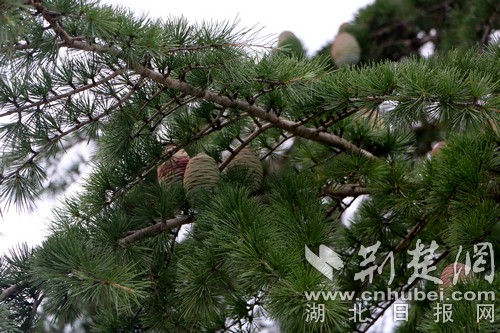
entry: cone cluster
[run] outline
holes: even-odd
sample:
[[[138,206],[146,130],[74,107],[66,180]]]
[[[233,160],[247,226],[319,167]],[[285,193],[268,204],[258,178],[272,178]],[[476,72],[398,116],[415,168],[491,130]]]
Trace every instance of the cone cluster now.
[[[251,191],[255,191],[260,189],[263,179],[264,174],[262,164],[257,153],[253,149],[249,147],[245,147],[240,151],[228,165],[226,171],[230,178],[237,178],[243,181],[247,187],[248,186]]]
[[[159,165],[157,169],[157,175],[158,181],[161,186],[166,186],[174,182],[182,182],[187,197],[191,204],[195,205],[199,197],[196,193],[200,193],[210,191],[217,186],[220,180],[220,172],[216,161],[211,157],[205,153],[200,153],[190,159],[187,153],[182,149],[176,153],[167,161]],[[247,186],[252,192],[260,189],[264,176],[263,167],[258,155],[251,147],[245,147],[234,157],[228,165],[225,172],[228,178],[232,179]]]

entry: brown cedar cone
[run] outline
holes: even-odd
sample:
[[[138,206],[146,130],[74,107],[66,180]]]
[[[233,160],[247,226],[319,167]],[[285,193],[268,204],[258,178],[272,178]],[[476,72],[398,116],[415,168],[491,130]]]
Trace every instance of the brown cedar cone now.
[[[216,187],[220,179],[220,174],[218,166],[215,160],[211,157],[204,153],[200,153],[188,161],[184,176],[184,188],[188,197],[201,190],[208,191]]]
[[[344,65],[355,64],[359,62],[361,54],[361,50],[360,46],[355,37],[351,34],[347,32],[339,32],[339,33],[332,44],[331,51],[331,55],[336,66],[340,66]]]
[[[168,184],[174,181],[182,181],[187,165],[189,161],[189,155],[182,149],[177,152],[167,161],[159,165],[157,169],[157,175],[158,183],[163,186]]]
[[[433,146],[433,147],[430,154],[432,155],[430,156],[435,156],[441,149],[447,145],[445,141],[441,141],[439,142]]]
[[[455,274],[458,274],[458,281],[462,282],[466,280],[467,276],[471,273],[471,268],[462,263],[457,262],[455,268],[455,262],[445,267],[442,273],[440,278],[443,282],[441,286],[443,290],[447,290],[453,286],[453,281]]]
[[[253,149],[249,147],[245,147],[234,157],[228,165],[226,171],[229,177],[244,181],[244,183],[252,192],[257,190],[261,187],[263,179],[263,167],[258,155]]]

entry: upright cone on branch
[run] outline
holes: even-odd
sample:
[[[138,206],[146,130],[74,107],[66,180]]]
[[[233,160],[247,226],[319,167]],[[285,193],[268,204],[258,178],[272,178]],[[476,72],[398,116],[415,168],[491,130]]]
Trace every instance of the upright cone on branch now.
[[[361,54],[361,48],[357,40],[353,35],[346,31],[348,24],[345,23],[340,26],[339,32],[332,44],[331,51],[331,55],[336,66],[355,64],[359,62]]]
[[[209,191],[216,187],[220,179],[220,174],[218,166],[215,160],[211,157],[204,153],[199,153],[189,161],[186,168],[183,182],[185,191],[188,198],[192,197],[201,191]]]
[[[157,175],[158,183],[163,186],[175,181],[183,181],[184,174],[189,161],[189,157],[183,148],[181,149],[173,155],[169,160],[159,165],[157,169]]]
[[[446,142],[444,141],[440,141],[434,145],[430,153],[432,157],[433,156],[434,156],[439,153],[439,152],[442,148],[447,146]]]
[[[447,290],[459,281],[464,282],[470,273],[471,269],[470,267],[462,263],[457,262],[450,264],[443,269],[440,279],[443,280],[441,286],[443,290]]]
[[[278,38],[278,47],[283,49],[283,53],[290,55],[294,55],[299,58],[305,57],[305,51],[301,42],[292,31],[283,31]]]
[[[237,180],[241,182],[245,185],[252,191],[260,189],[263,179],[263,167],[258,155],[251,147],[245,147],[234,157],[228,165],[226,171],[229,178]]]

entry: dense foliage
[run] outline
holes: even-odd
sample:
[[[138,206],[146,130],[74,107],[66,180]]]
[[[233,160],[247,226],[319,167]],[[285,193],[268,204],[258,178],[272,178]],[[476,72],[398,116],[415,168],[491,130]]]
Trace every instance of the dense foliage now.
[[[339,31],[357,39],[361,54],[346,58],[352,65],[330,58],[330,43],[310,59],[293,33],[286,32],[274,48],[261,41],[254,30],[239,29],[232,23],[194,23],[174,18],[153,20],[90,0],[0,0],[0,137],[2,146],[0,197],[4,207],[29,208],[45,190],[66,187],[66,182],[51,178],[52,170],[66,150],[93,145],[91,169],[79,193],[67,198],[53,214],[51,235],[38,247],[21,246],[0,259],[0,332],[61,332],[66,324],[76,330],[92,332],[134,332],[261,331],[271,320],[284,332],[367,332],[393,304],[393,300],[318,300],[325,312],[322,320],[308,320],[307,291],[353,291],[357,297],[366,291],[437,291],[439,286],[425,278],[413,279],[411,251],[421,244],[438,246],[428,259],[429,274],[438,277],[446,266],[456,261],[471,265],[464,253],[477,254],[478,244],[491,243],[492,257],[470,276],[447,289],[473,292],[499,290],[498,257],[500,253],[500,167],[499,134],[500,48],[494,37],[500,26],[500,5],[493,0],[463,1],[379,0],[359,12],[353,22]],[[494,299],[496,321],[476,321],[477,301],[452,301],[454,321],[435,321],[433,310],[440,301],[409,301],[409,318],[395,329],[399,332],[500,332],[500,303]],[[305,259],[305,246],[317,254],[322,244],[337,252],[345,265],[328,280]],[[393,255],[393,271],[388,265],[374,274],[373,281],[356,279],[356,274],[366,267],[359,252],[377,243],[376,264]],[[351,320],[353,306],[362,305],[371,315],[363,322]],[[432,43],[436,55],[425,59],[418,54],[425,43]],[[355,197],[360,205],[355,214],[345,214]]]

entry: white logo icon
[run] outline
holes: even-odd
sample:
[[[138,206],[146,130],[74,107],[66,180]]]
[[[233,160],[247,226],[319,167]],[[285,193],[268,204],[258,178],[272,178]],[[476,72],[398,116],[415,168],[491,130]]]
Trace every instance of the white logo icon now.
[[[333,269],[339,270],[344,267],[344,263],[338,254],[326,246],[324,245],[320,245],[319,250],[319,256],[315,255],[305,244],[305,253],[306,259],[309,263],[326,277],[333,282]]]

